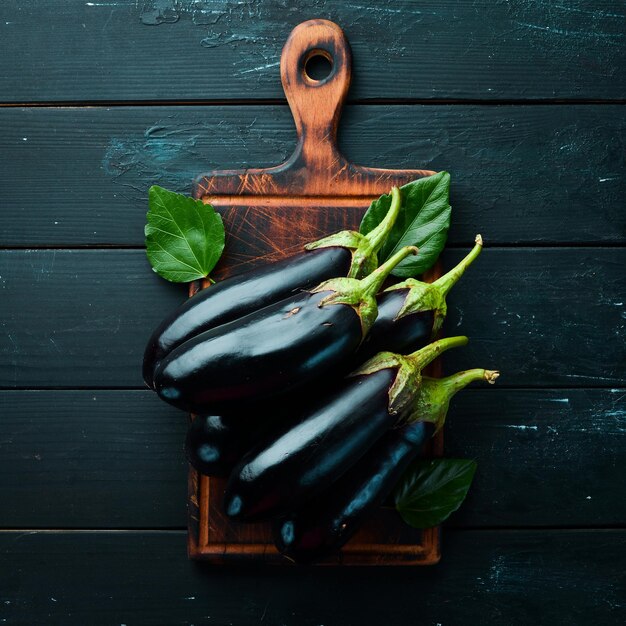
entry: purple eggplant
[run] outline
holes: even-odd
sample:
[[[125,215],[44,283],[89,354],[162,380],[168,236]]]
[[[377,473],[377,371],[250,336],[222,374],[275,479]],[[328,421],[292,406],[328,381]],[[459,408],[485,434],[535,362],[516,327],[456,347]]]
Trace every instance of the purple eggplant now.
[[[339,278],[326,281],[309,292],[302,293],[195,336],[173,350],[158,364],[154,377],[155,389],[162,399],[179,408],[196,413],[236,412],[252,405],[292,393],[318,379],[347,365],[371,327],[377,315],[375,295],[392,269],[408,255],[418,253],[415,247],[405,247],[364,279]]]
[[[196,416],[189,427],[185,442],[185,453],[190,464],[201,474],[213,477],[227,477],[244,455],[278,428],[282,418],[280,411],[265,412],[261,418],[254,412],[242,414],[206,415]]]
[[[224,509],[230,518],[249,521],[269,518],[287,511],[301,504],[349,469],[381,436],[410,410],[421,379],[420,371],[443,351],[467,343],[466,336],[439,340],[408,356],[383,353],[364,364],[362,368],[347,377],[337,390],[305,409],[294,409],[293,417],[289,417],[270,442],[259,446],[247,454],[232,472],[225,492]]]
[[[451,289],[481,252],[483,244],[482,237],[477,235],[474,248],[456,267],[432,283],[424,283],[414,279],[409,279],[388,288],[377,296],[378,316],[357,354],[357,361],[361,362],[384,350],[403,354],[414,351],[424,346],[436,336],[447,313],[446,297]]]
[[[327,485],[326,490],[288,515],[275,521],[273,531],[274,542],[278,550],[291,560],[302,563],[312,562],[336,553],[355,533],[363,521],[384,502],[410,464],[423,450],[429,439],[443,426],[451,397],[473,381],[482,380],[493,383],[498,376],[497,372],[474,369],[442,379],[423,378],[411,415],[402,426],[390,429],[358,462],[334,483]]]

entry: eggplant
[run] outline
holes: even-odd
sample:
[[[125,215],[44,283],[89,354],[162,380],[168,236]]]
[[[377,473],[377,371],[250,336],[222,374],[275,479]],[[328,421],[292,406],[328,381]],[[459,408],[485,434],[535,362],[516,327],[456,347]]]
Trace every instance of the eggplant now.
[[[443,351],[467,343],[467,337],[454,337],[440,340],[408,356],[385,353],[374,358],[346,378],[337,390],[322,398],[308,409],[294,410],[294,414],[276,434],[271,442],[260,445],[247,454],[232,472],[225,491],[224,510],[230,518],[246,521],[256,521],[287,512],[318,492],[346,471],[392,426],[409,411],[421,378],[420,371]]]
[[[263,425],[258,419],[243,419],[238,415],[202,415],[194,418],[188,430],[185,442],[185,453],[190,464],[200,473],[207,476],[226,477],[248,450],[252,448],[258,436],[257,432]]]
[[[360,278],[372,272],[378,265],[377,252],[395,221],[401,205],[400,192],[395,187],[392,191],[392,204],[385,218],[378,227],[366,235],[353,231],[343,231],[305,246],[305,251],[276,262],[227,279],[195,294],[163,320],[150,337],[144,353],[143,364],[143,379],[149,387],[154,387],[154,372],[159,362],[175,348],[196,335],[259,310],[269,305],[312,288],[326,280],[342,276]]]
[[[434,339],[440,329],[447,312],[446,297],[451,289],[481,252],[483,244],[482,237],[477,234],[474,248],[457,266],[432,283],[426,283],[413,279],[409,279],[388,288],[377,296],[378,316],[356,356],[355,362],[359,364],[383,350],[402,354],[415,351]]]
[[[155,390],[162,399],[179,408],[196,413],[213,412],[237,412],[254,404],[291,393],[344,366],[354,354],[376,318],[377,312],[375,295],[393,268],[408,255],[418,253],[415,247],[405,247],[364,279],[339,278],[326,281],[309,292],[302,293],[195,336],[171,351],[158,365],[154,376]]]
[[[322,493],[288,515],[275,521],[273,528],[273,539],[278,550],[289,559],[301,563],[309,563],[334,554],[354,535],[363,521],[385,501],[411,462],[422,453],[429,439],[444,425],[451,397],[473,381],[484,380],[493,384],[499,373],[480,369],[474,369],[442,379],[423,378],[413,412],[404,425],[391,429],[348,471]]]
[[[201,474],[212,477],[227,477],[247,452],[264,441],[269,439],[290,416],[289,407],[295,402],[305,404],[313,402],[319,395],[318,389],[310,389],[305,395],[301,392],[282,399],[279,407],[272,403],[267,407],[254,407],[254,410],[228,414],[212,414],[195,416],[187,431],[184,449],[189,463]],[[339,381],[330,380],[328,387],[329,391],[339,386]]]
[[[277,427],[281,420],[281,414],[269,413],[260,418],[255,413],[245,415],[233,414],[196,416],[189,427],[185,442],[185,454],[190,464],[201,474],[213,477],[227,477],[235,466],[254,445],[268,436]]]
[[[398,289],[393,288],[377,295],[378,316],[355,357],[356,364],[360,364],[384,348],[399,353],[413,351],[424,346],[438,329],[446,314],[446,295],[482,250],[482,238],[478,235],[473,249],[458,265],[435,282],[428,284],[413,280],[409,282],[409,286]],[[186,450],[189,461],[201,473],[211,476],[226,476],[259,438],[263,430],[260,422],[271,421],[272,413],[259,418],[254,415],[211,415],[196,418],[188,432]],[[411,308],[398,317],[407,300],[411,302]]]

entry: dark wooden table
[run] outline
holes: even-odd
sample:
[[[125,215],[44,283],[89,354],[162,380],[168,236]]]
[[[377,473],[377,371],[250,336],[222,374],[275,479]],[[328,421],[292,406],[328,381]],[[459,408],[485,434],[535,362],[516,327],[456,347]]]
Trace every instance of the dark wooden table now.
[[[626,507],[625,200],[626,5],[615,0],[376,2],[181,0],[54,1],[4,0],[0,6],[0,539],[0,624],[176,624],[326,626],[493,624],[623,624],[625,620]],[[277,74],[280,50],[293,25],[313,17],[331,18],[343,27],[354,49],[354,81],[341,126],[341,148],[350,159],[365,165],[446,169],[453,174],[453,223],[443,265],[450,268],[481,231],[489,246],[451,297],[447,332],[469,333],[472,345],[446,358],[447,370],[479,365],[503,370],[498,388],[469,390],[454,403],[446,431],[446,455],[477,458],[480,470],[464,508],[444,528],[442,562],[434,568],[339,569],[208,567],[187,561],[185,548],[186,466],[181,448],[187,421],[142,388],[139,363],[147,335],[161,317],[185,297],[185,288],[167,284],[151,273],[142,247],[147,188],[154,183],[188,193],[192,177],[206,169],[276,164],[291,152],[295,133]]]

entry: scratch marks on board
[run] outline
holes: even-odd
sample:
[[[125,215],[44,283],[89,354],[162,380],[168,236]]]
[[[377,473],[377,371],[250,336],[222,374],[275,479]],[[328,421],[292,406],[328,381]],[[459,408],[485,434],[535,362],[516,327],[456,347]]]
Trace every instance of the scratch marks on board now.
[[[175,23],[179,20],[183,3],[173,0],[153,0],[143,3],[139,17],[142,24],[149,25],[157,25],[171,23]]]
[[[292,146],[292,129],[285,124],[284,130],[279,124],[272,134],[256,128],[256,117],[248,121],[242,121],[240,116],[232,121],[221,118],[213,120],[203,112],[202,116],[210,119],[184,119],[177,113],[157,121],[143,131],[111,138],[100,163],[103,171],[117,181],[124,188],[126,197],[134,202],[144,203],[146,190],[152,184],[159,184],[178,192],[188,192],[191,180],[215,167],[229,166],[229,152],[237,168],[246,168],[250,162],[256,165],[273,165],[285,161]]]
[[[553,9],[558,11],[562,11],[568,13],[577,13],[587,15],[596,18],[600,17],[603,18],[609,18],[613,17],[618,18],[626,18],[625,14],[606,11],[602,9],[585,9],[571,5],[557,4],[550,2],[541,1],[539,4]]]
[[[492,428],[513,431],[509,436],[524,441],[532,432],[542,437],[547,436],[549,441],[555,437],[561,437],[571,445],[582,445],[581,442],[586,441],[585,445],[589,445],[589,436],[594,436],[603,441],[610,437],[626,435],[626,389],[601,390],[580,390],[572,391],[569,397],[563,397],[563,393],[549,392],[543,397],[528,402],[528,410],[520,411],[510,411],[509,422],[495,422]]]
[[[546,26],[516,21],[515,24],[522,27],[530,29],[544,31],[551,34],[576,38],[586,40],[596,38],[615,40],[616,39],[620,39],[624,37],[624,33],[605,33],[594,30],[571,30],[563,28],[559,28],[554,26]]]
[[[16,356],[16,358],[11,358],[9,364],[12,369],[12,378],[13,382],[16,382],[18,378],[19,360]],[[20,349],[16,341],[11,333],[7,333],[6,335],[12,347],[12,355],[20,355]]]
[[[243,70],[239,70],[238,74],[245,74],[262,71],[270,68],[279,66],[281,61],[275,61],[258,66]]]
[[[49,278],[53,273],[57,251],[53,250],[50,254],[34,255],[30,256],[29,262],[33,275],[34,281],[38,283]],[[36,257],[40,259],[40,264],[35,261]]]
[[[221,32],[210,33],[200,41],[200,45],[206,48],[214,48],[248,40],[248,37],[244,35],[240,35],[232,33],[230,34],[225,34]]]
[[[132,171],[143,173],[153,173],[162,172],[165,168],[169,168],[170,177],[176,179],[183,177],[187,182],[195,175],[181,165],[190,157],[195,156],[194,151],[197,139],[197,134],[184,133],[185,128],[176,128],[168,130],[159,123],[145,130],[143,137],[133,137],[125,138],[113,137],[110,141],[102,162],[103,170],[111,176],[118,177]]]
[[[53,347],[55,352],[59,353],[60,355],[62,352],[62,351],[54,339],[55,338],[49,337],[49,342]]]
[[[146,0],[135,3],[139,21],[146,26],[174,25],[184,21],[198,28],[198,42],[202,47],[210,49],[228,45],[236,48],[235,60],[231,62],[236,74],[260,82],[278,81],[278,74],[275,70],[284,41],[286,25],[294,26],[303,19],[302,14],[303,6],[284,0],[273,3],[265,3],[254,0]],[[407,2],[400,6],[391,0],[383,0],[373,7],[351,2],[344,6],[352,17],[350,26],[351,34],[357,40],[364,37],[373,42],[372,52],[390,57],[401,56],[407,52],[402,37],[413,37],[414,26],[426,18],[446,24],[446,17],[438,10],[432,10]],[[305,7],[310,16],[329,19],[337,19],[337,7],[325,0],[310,0]],[[388,32],[394,32],[394,38],[388,38]],[[400,14],[404,19],[398,21]]]
[[[547,0],[531,0],[524,2],[508,4],[509,22],[511,26],[511,38],[517,41],[525,41],[544,56],[545,62],[559,79],[565,78],[569,69],[577,67],[586,74],[592,73],[605,79],[609,78],[619,71],[621,66],[621,53],[624,42],[624,15],[619,12],[571,6],[576,3],[566,3],[556,4]]]

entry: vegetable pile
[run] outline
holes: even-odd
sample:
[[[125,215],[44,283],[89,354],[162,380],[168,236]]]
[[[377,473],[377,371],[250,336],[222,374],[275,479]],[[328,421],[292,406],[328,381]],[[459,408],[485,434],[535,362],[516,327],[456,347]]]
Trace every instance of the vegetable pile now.
[[[415,279],[433,265],[444,246],[450,221],[449,175],[444,172],[408,183],[373,201],[363,218],[359,232],[343,231],[307,245],[301,253],[222,281],[199,292],[162,321],[150,337],[144,354],[143,379],[166,403],[195,414],[184,445],[190,463],[203,475],[229,477],[224,497],[224,514],[242,523],[272,519],[277,550],[295,562],[312,562],[338,552],[373,511],[391,499],[407,524],[421,529],[439,524],[461,505],[477,468],[474,461],[422,458],[429,440],[444,425],[451,397],[473,381],[494,382],[499,373],[478,368],[436,380],[421,373],[443,351],[467,344],[467,337],[437,338],[446,314],[446,295],[482,250],[482,238],[457,266],[430,284]],[[224,249],[225,235],[221,218],[210,205],[152,186],[146,233],[147,254],[155,272],[174,283],[208,277]]]

